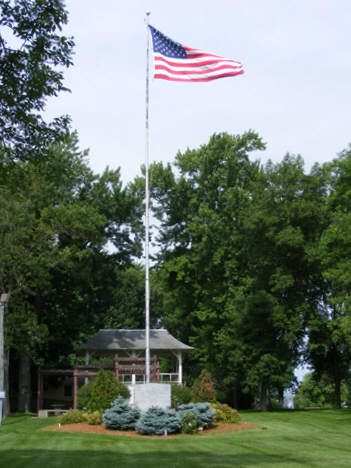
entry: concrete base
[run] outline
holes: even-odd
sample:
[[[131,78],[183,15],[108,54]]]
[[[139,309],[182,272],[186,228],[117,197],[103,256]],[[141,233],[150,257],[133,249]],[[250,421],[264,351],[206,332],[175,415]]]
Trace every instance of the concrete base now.
[[[134,402],[143,412],[152,406],[157,406],[165,409],[171,407],[171,385],[167,384],[159,384],[152,383],[148,384],[135,385],[134,389]]]
[[[67,409],[61,410],[63,409],[51,409],[49,410],[39,410],[38,413],[38,417],[41,418],[47,418],[49,415],[49,413],[53,413],[55,417],[56,416],[60,416],[59,415],[68,411]]]

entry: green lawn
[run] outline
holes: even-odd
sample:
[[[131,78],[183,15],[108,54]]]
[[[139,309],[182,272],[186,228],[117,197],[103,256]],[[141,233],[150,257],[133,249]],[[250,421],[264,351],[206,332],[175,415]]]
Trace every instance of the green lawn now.
[[[155,467],[159,468],[188,467],[287,467],[309,466],[314,467],[351,467],[351,410],[326,411],[290,411],[265,413],[251,412],[241,412],[243,421],[261,425],[267,428],[243,431],[237,433],[202,436],[190,436],[173,439],[156,439],[103,435],[56,432],[44,432],[43,428],[57,424],[57,418],[39,419],[28,416],[17,416],[4,420],[0,430],[0,467],[37,468],[46,467],[85,468],[96,467],[100,468],[127,467],[140,468]]]

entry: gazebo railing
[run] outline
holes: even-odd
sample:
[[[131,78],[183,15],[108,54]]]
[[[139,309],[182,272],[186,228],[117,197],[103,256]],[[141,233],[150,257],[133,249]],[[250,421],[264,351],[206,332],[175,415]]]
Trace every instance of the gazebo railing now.
[[[172,383],[179,384],[179,373],[159,373],[159,383]],[[132,385],[132,376],[130,375],[119,375],[119,381],[126,385]],[[141,384],[146,382],[146,380],[145,375],[137,375],[135,379],[135,384]]]
[[[179,384],[179,373],[160,373],[160,382],[167,383],[175,383]]]

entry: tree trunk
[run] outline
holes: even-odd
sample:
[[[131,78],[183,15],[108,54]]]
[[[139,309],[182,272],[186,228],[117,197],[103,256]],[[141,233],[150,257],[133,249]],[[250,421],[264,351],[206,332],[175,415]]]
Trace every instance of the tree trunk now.
[[[262,379],[261,377],[259,386],[260,392],[260,410],[264,412],[268,411],[267,410],[267,391],[265,383],[263,377]]]
[[[340,409],[341,407],[341,380],[339,366],[339,361],[340,357],[338,355],[338,350],[337,350],[335,345],[334,345],[332,350],[333,356],[333,364],[334,376],[335,398],[335,409]]]
[[[341,407],[341,381],[340,377],[339,370],[340,369],[336,368],[334,370],[334,376],[335,396],[335,409],[340,409]]]
[[[281,410],[284,406],[284,388],[280,386],[278,388],[278,397],[279,403],[278,401],[278,406]]]
[[[233,395],[233,405],[234,409],[238,410],[238,393],[236,388],[234,388]]]
[[[5,399],[3,403],[3,418],[7,418],[11,416],[10,408],[9,387],[9,362],[10,352],[9,348],[6,352],[5,350],[4,359],[4,383]]]
[[[30,412],[31,392],[31,381],[30,370],[31,362],[30,358],[27,353],[23,351],[19,351],[20,362],[19,367],[19,385],[18,408],[18,412]]]
[[[270,391],[267,387],[266,392],[266,409],[268,410],[272,410],[273,408],[273,407],[270,394]]]

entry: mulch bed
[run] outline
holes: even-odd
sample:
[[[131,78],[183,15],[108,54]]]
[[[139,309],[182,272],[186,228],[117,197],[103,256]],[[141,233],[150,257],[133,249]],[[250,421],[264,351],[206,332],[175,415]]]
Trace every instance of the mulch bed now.
[[[118,431],[107,429],[105,425],[92,426],[85,423],[64,425],[60,427],[56,426],[51,428],[44,429],[50,431],[71,432],[90,433],[99,434],[103,434],[123,436],[139,437],[166,438],[187,437],[187,434],[181,434],[165,436],[144,436],[140,435],[135,431]],[[207,435],[229,433],[250,429],[262,429],[262,427],[249,423],[227,424],[219,423],[217,424],[211,424],[209,428],[203,431],[199,431],[197,435]]]

